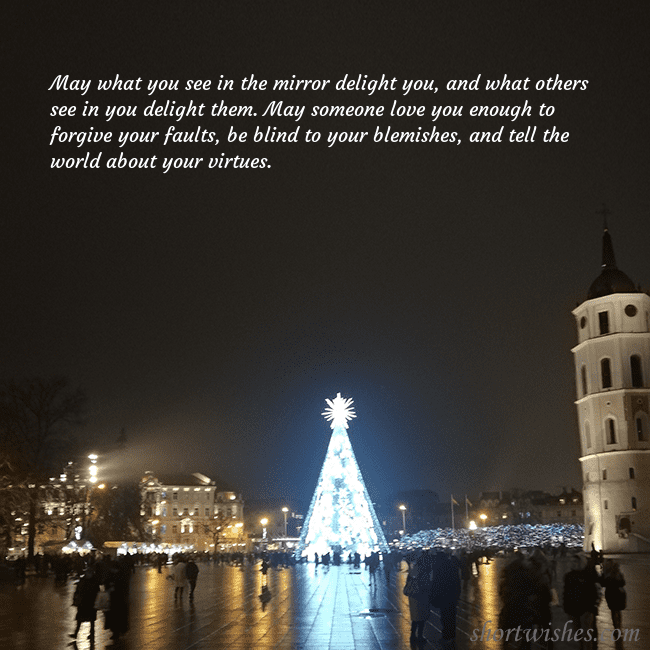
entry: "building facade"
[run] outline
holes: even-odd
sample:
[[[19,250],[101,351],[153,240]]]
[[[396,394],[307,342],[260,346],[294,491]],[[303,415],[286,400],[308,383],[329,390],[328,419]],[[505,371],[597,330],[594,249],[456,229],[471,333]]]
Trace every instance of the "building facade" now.
[[[219,491],[211,478],[198,473],[186,476],[157,477],[151,472],[147,472],[141,481],[143,510],[142,514],[146,521],[146,527],[156,544],[171,550],[192,550],[201,552],[234,551],[245,545],[245,533],[243,523],[243,499],[233,491]]]
[[[586,300],[573,311],[577,326],[578,344],[573,348],[576,376],[577,397],[576,401],[580,439],[585,517],[585,550],[590,550],[592,544],[598,549],[607,552],[650,552],[650,430],[649,426],[650,376],[650,296],[640,291],[628,276],[617,268],[610,233],[604,227],[602,272],[590,287]]]
[[[583,503],[582,492],[572,489],[568,491],[565,487],[560,495],[552,495],[543,491],[526,491],[518,490],[494,492],[484,492],[480,494],[477,506],[470,511],[470,518],[480,526],[523,524],[584,524]]]

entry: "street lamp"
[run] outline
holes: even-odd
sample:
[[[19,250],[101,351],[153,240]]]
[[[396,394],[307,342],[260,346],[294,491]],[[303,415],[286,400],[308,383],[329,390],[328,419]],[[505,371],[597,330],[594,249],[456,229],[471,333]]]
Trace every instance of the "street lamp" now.
[[[96,463],[98,458],[97,454],[89,454],[88,459],[92,462],[89,468],[90,478],[90,482],[94,484],[97,480],[97,476],[98,470]]]
[[[402,512],[403,524],[403,531],[405,532],[406,529],[405,524],[405,516],[406,506],[403,504],[402,503],[399,507],[399,508]]]
[[[91,509],[90,500],[90,492],[88,484],[85,485],[85,502],[83,508],[83,526],[82,528],[84,536],[87,536],[87,519],[90,514]],[[98,471],[97,463],[98,455],[93,453],[88,455],[88,459],[90,460],[89,473],[89,480],[91,484],[95,484],[98,479],[97,475]]]
[[[282,511],[284,514],[284,531],[285,539],[287,536],[287,518],[288,508],[283,506]]]
[[[264,518],[260,520],[260,522],[263,528],[263,541],[266,541],[267,537],[267,531],[266,527],[268,523],[268,518]]]
[[[481,513],[483,514],[480,514],[480,519],[482,520],[482,524],[483,528],[485,526],[485,522],[487,518],[487,516],[485,513]]]

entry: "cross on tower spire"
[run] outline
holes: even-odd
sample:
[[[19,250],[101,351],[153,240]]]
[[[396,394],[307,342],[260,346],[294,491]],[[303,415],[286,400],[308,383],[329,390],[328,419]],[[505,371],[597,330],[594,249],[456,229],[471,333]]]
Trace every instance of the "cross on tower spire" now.
[[[607,207],[605,203],[603,201],[601,210],[596,210],[596,214],[602,215],[603,217],[604,230],[607,231],[608,229],[607,220],[607,216],[611,214],[611,212]]]

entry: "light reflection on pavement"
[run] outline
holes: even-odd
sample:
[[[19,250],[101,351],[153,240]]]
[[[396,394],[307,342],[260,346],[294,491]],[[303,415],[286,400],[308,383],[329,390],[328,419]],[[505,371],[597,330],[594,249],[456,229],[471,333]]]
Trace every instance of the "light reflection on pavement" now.
[[[111,647],[127,650],[271,650],[385,650],[409,647],[410,622],[407,599],[402,593],[405,571],[392,575],[388,586],[381,571],[373,580],[367,571],[355,571],[346,566],[325,568],[306,565],[280,570],[269,570],[268,576],[262,576],[258,566],[244,568],[199,564],[200,571],[194,602],[190,603],[186,594],[183,601],[174,603],[172,582],[166,580],[169,567],[160,574],[152,567],[137,567],[132,581],[130,632],[114,646],[103,626],[103,614],[98,612],[94,650]],[[75,581],[55,587],[53,577],[43,578],[33,576],[22,587],[0,586],[0,649],[5,650],[59,650],[73,646],[68,634],[74,630],[75,609],[71,605]],[[498,628],[498,576],[506,561],[499,558],[488,565],[481,565],[479,576],[474,576],[464,585],[458,609],[456,649],[503,648],[502,642],[471,641],[473,629],[481,630],[488,620],[492,629]],[[627,581],[628,608],[623,614],[623,627],[639,629],[639,642],[615,643],[609,637],[597,645],[600,650],[650,647],[650,556],[618,558]],[[434,609],[426,629],[428,648],[440,648],[440,619]],[[611,627],[611,618],[603,597],[598,620],[599,631]],[[567,619],[561,607],[553,607],[553,626],[561,629]],[[76,647],[80,650],[91,649],[87,634],[87,624],[83,624]],[[568,567],[568,560],[559,564],[556,587],[561,598],[563,576]],[[578,649],[579,643],[555,643],[555,650]],[[260,600],[264,580],[271,595],[267,603]]]

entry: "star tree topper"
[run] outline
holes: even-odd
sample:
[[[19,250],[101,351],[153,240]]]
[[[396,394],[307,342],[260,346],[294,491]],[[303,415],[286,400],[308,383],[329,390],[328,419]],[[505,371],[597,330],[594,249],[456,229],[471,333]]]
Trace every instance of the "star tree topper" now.
[[[334,400],[326,399],[328,407],[322,414],[326,420],[332,421],[331,428],[334,429],[338,426],[342,426],[347,430],[348,426],[347,420],[357,417],[352,406],[353,402],[352,398],[342,398],[339,392]]]

